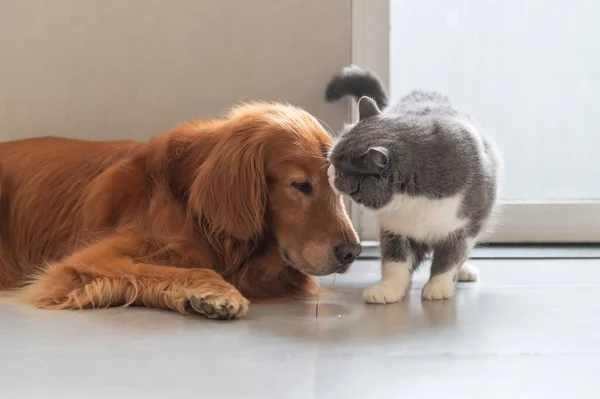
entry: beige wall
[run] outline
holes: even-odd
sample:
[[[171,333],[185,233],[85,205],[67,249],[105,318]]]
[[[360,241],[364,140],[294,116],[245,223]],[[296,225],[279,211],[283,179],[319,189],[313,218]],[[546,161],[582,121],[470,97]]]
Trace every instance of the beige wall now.
[[[0,0],[0,141],[42,135],[55,135],[95,139],[135,138],[144,139],[181,121],[218,115],[235,103],[254,99],[287,101],[304,107],[335,129],[348,119],[348,103],[326,104],[323,99],[324,87],[331,75],[351,60],[351,0]]]

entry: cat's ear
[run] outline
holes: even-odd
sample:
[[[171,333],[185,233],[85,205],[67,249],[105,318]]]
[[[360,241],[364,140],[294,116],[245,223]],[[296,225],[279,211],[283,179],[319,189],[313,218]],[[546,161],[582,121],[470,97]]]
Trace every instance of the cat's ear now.
[[[358,103],[359,117],[359,121],[374,116],[379,115],[381,112],[376,103],[371,97],[364,96],[359,99]]]
[[[387,148],[380,146],[370,147],[367,151],[367,155],[373,164],[375,164],[379,169],[383,169],[387,167],[389,163],[390,159],[389,151]]]

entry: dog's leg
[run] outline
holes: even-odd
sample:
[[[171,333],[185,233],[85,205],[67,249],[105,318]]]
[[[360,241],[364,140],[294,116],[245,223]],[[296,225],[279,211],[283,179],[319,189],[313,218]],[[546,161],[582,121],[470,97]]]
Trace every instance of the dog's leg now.
[[[210,318],[226,319],[244,316],[248,309],[248,302],[235,287],[224,280],[218,273],[208,269],[195,269],[135,263],[127,255],[136,241],[126,236],[113,236],[88,247],[47,268],[28,286],[23,289],[21,295],[26,301],[40,308],[53,309],[76,309],[135,305],[172,310],[185,314],[198,313]]]
[[[233,275],[232,281],[242,294],[251,300],[266,300],[279,298],[284,299],[289,298],[304,299],[317,297],[321,292],[320,288],[316,279],[285,264],[282,260],[281,256],[277,247],[273,246],[270,250],[252,257],[245,263],[245,267],[238,273]]]

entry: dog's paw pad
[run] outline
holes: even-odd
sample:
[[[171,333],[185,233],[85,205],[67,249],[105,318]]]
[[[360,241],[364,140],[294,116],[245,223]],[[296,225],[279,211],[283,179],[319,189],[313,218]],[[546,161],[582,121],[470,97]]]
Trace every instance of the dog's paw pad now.
[[[189,299],[189,307],[192,311],[212,319],[232,319],[245,316],[248,310],[249,302],[238,293],[234,295],[211,295],[202,297],[200,296],[191,296]]]

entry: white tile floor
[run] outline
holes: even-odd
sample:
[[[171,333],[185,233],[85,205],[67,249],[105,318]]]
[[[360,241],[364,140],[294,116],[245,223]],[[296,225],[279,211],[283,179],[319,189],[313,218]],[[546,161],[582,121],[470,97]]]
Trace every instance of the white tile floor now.
[[[348,275],[322,279],[334,292],[331,297],[318,301],[254,306],[245,321],[217,322],[146,309],[115,309],[104,311],[42,311],[14,304],[7,294],[0,299],[0,398],[172,398],[343,399],[432,398],[598,398],[600,394],[600,260],[539,260],[479,261],[483,280],[478,284],[460,284],[455,299],[441,302],[422,302],[418,295],[426,277],[425,271],[418,274],[408,299],[387,307],[362,304],[361,289],[378,279],[378,262],[359,262]]]

